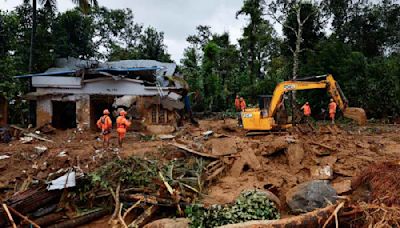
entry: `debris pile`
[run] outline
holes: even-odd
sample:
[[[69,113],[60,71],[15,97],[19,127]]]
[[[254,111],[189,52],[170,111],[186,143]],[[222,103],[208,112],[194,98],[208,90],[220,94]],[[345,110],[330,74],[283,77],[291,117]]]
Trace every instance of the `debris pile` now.
[[[131,226],[162,227],[189,226],[189,219],[152,221],[159,218],[190,217],[193,225],[198,223],[205,227],[239,222],[242,228],[250,224],[288,225],[311,224],[322,227],[325,223],[355,224],[353,219],[360,215],[363,219],[355,223],[363,225],[379,221],[373,210],[385,218],[384,224],[396,224],[399,220],[394,209],[399,206],[396,178],[399,174],[399,165],[395,163],[381,163],[388,160],[397,160],[400,143],[397,130],[371,126],[354,128],[319,126],[307,133],[302,133],[295,128],[289,131],[247,136],[243,130],[235,128],[236,121],[232,119],[220,120],[202,120],[198,125],[186,125],[169,134],[146,135],[142,133],[128,132],[125,147],[102,150],[97,133],[72,129],[64,131],[55,130],[51,136],[36,129],[17,129],[20,139],[0,146],[0,196],[4,204],[0,209],[0,226],[30,224],[45,227],[51,224],[63,227],[72,227],[93,222],[120,227]],[[240,203],[244,193],[250,191],[270,203],[260,206],[255,199],[250,204],[273,212],[270,217],[261,213],[257,218],[249,211],[255,209]],[[285,219],[245,222],[254,219],[275,219],[279,213]],[[116,138],[111,138],[111,146],[117,145]]]
[[[366,169],[362,170],[358,176],[353,179],[352,184],[352,188],[355,189],[365,187],[370,190],[370,194],[368,194],[367,202],[372,202],[380,204],[384,204],[388,206],[400,206],[400,183],[399,179],[400,175],[400,165],[392,162],[383,162],[368,166]]]

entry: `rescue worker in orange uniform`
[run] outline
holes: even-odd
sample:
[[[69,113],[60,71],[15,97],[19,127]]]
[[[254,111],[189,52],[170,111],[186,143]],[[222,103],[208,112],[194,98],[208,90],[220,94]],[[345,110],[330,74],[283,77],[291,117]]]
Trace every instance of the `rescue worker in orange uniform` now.
[[[329,105],[329,116],[331,120],[331,123],[334,124],[335,124],[335,117],[337,105],[331,97]]]
[[[106,109],[103,111],[103,115],[97,122],[97,126],[102,130],[103,142],[103,149],[105,149],[109,147],[109,141],[111,136],[112,122],[111,118],[109,116],[110,113],[108,109]],[[106,146],[108,147],[105,147]]]
[[[235,108],[237,112],[240,112],[240,102],[239,95],[236,95],[235,102]]]
[[[244,97],[240,97],[240,109],[242,112],[245,111],[246,107],[246,103],[244,99],[242,98]]]
[[[126,116],[127,112],[126,113],[123,109],[121,112],[120,110],[120,115],[116,120],[117,126],[117,130],[119,138],[118,137],[119,146],[122,147],[122,144],[124,137],[125,139],[127,128],[130,127],[131,123],[129,120],[127,120],[125,116]]]
[[[241,112],[240,107],[240,102],[239,95],[236,95],[235,102],[235,107],[238,123],[239,127],[241,124],[241,115],[240,110]]]
[[[240,111],[239,116],[239,127],[242,127],[243,123],[242,116],[241,117],[241,112],[245,111],[246,107],[246,103],[244,99],[242,98],[244,97],[240,97],[239,102]]]
[[[309,104],[309,102],[307,102],[300,108],[302,109],[307,122],[308,122],[311,115],[311,108]]]

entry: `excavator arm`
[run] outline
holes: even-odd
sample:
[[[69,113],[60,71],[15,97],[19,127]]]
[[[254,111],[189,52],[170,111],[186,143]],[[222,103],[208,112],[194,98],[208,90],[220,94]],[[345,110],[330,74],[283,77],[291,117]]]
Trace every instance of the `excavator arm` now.
[[[356,108],[348,107],[348,102],[341,89],[338,83],[334,80],[333,76],[329,74],[324,80],[313,82],[315,81],[287,81],[279,83],[276,87],[273,94],[269,108],[268,117],[272,117],[276,114],[277,108],[281,102],[284,94],[290,91],[308,90],[315,89],[327,89],[328,92],[337,104],[344,114],[345,117],[355,120],[360,124],[365,124],[366,118],[365,111],[361,108]],[[313,78],[322,77],[326,77],[324,76],[318,76]]]

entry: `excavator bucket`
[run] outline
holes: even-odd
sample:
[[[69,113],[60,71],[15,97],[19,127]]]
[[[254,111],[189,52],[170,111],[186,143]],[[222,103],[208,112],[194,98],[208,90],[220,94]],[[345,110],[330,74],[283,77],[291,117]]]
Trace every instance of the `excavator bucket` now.
[[[345,109],[344,113],[344,117],[355,120],[360,125],[365,125],[367,120],[366,114],[364,109],[361,108],[349,107]]]

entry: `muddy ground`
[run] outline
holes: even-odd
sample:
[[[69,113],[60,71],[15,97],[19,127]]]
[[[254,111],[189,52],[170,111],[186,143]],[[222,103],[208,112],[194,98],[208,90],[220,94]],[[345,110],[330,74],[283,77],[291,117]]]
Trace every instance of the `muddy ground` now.
[[[7,155],[11,157],[0,160],[0,199],[3,200],[9,197],[15,192],[26,189],[33,180],[45,181],[48,175],[62,168],[77,167],[86,173],[91,171],[117,156],[122,158],[133,155],[144,156],[153,155],[168,156],[168,152],[176,149],[169,144],[173,143],[181,143],[194,150],[221,157],[226,165],[225,171],[215,180],[210,183],[206,194],[202,197],[201,202],[207,205],[229,203],[243,190],[257,188],[272,191],[280,200],[284,216],[288,216],[285,195],[288,190],[300,183],[314,179],[327,179],[346,195],[347,189],[343,189],[348,181],[364,168],[370,164],[382,161],[400,161],[400,128],[396,125],[386,125],[370,124],[362,127],[351,125],[330,126],[326,123],[318,123],[314,130],[306,126],[298,126],[286,132],[277,132],[267,135],[245,136],[246,132],[236,127],[236,121],[232,119],[226,120],[202,120],[198,127],[188,124],[174,132],[175,139],[164,140],[143,136],[142,133],[129,132],[122,149],[111,150],[106,153],[99,153],[102,143],[98,138],[99,132],[80,132],[74,129],[62,131],[58,130],[52,134],[45,135],[55,143],[34,140],[26,145],[16,139],[8,144],[0,144],[0,155]],[[45,146],[49,149],[41,154],[35,153],[34,146]],[[317,171],[327,166],[334,172],[328,176]],[[117,148],[117,139],[115,131],[111,142],[113,148]],[[201,133],[212,130],[214,134],[206,137]],[[98,221],[92,224],[95,227],[101,227],[104,222]]]

